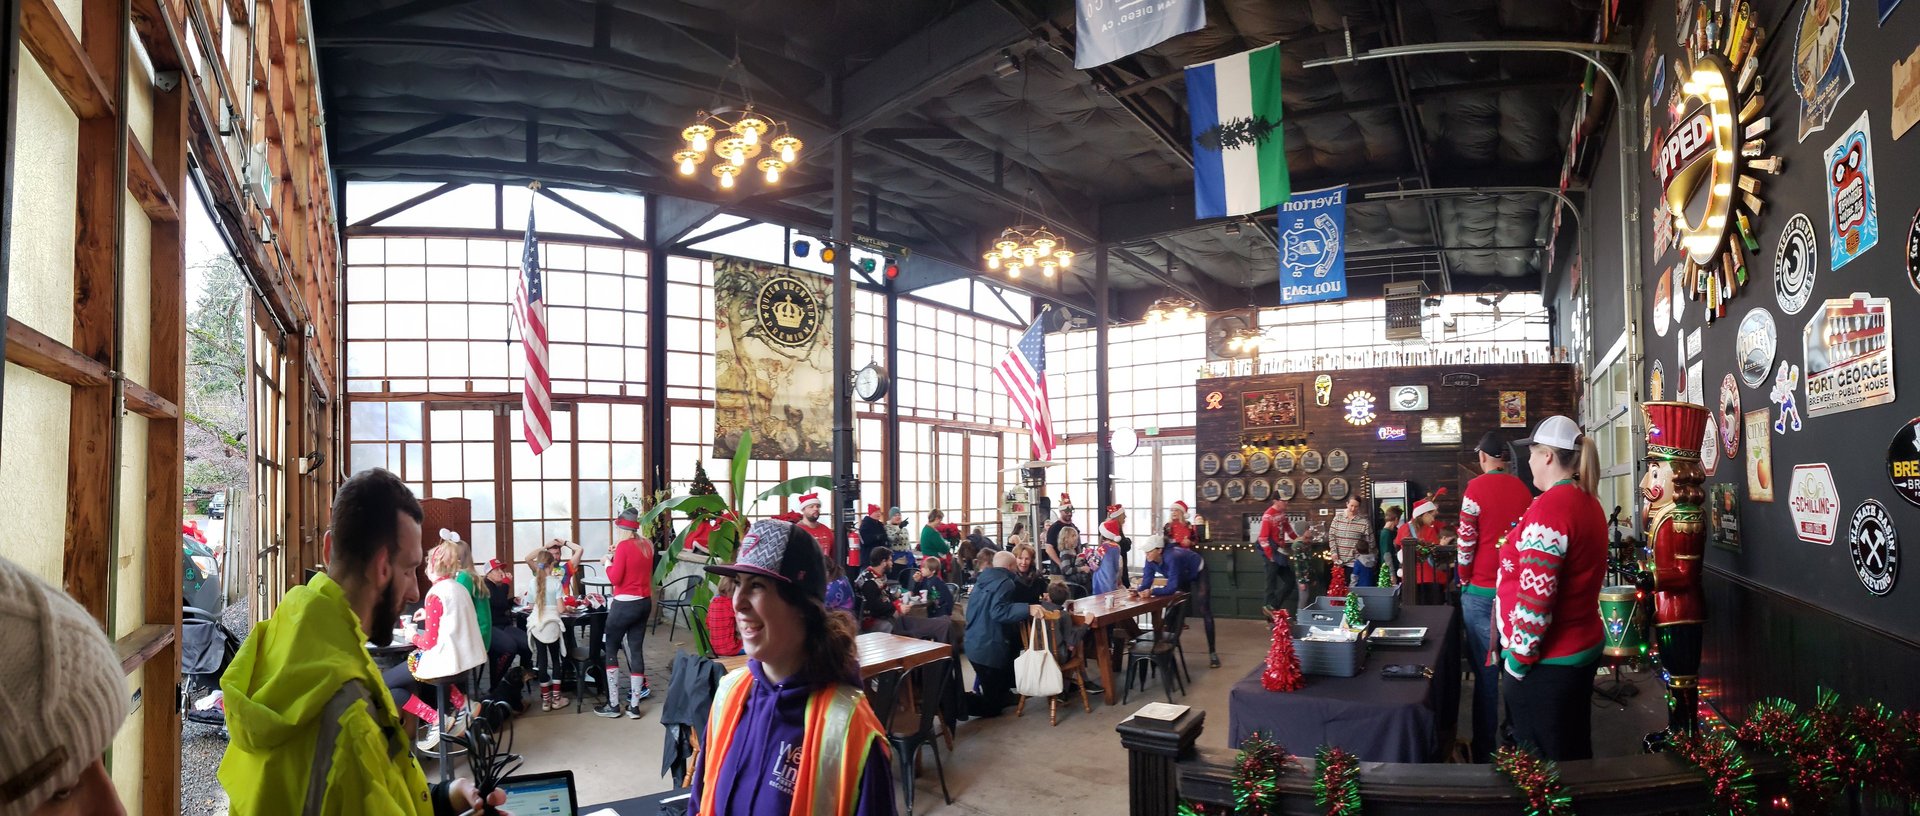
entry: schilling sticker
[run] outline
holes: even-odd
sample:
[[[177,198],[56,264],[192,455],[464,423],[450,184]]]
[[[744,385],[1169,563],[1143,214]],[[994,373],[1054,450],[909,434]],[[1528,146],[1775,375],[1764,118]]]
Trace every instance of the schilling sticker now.
[[[1850,550],[1857,576],[1867,591],[1876,596],[1884,596],[1892,590],[1898,576],[1899,556],[1896,530],[1891,516],[1881,503],[1873,499],[1867,499],[1858,506],[1851,517],[1849,528]]]

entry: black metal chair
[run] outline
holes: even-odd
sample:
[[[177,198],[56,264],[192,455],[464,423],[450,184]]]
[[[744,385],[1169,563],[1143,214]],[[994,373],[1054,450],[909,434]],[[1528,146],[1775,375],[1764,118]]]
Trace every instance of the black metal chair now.
[[[708,607],[696,606],[691,609],[689,614],[692,619],[689,625],[696,635],[696,643],[705,642],[704,646],[699,649],[699,654],[704,657],[711,658],[716,657],[710,639],[701,637],[701,633],[708,632],[707,625]]]
[[[703,577],[698,575],[688,575],[670,582],[661,588],[657,605],[658,615],[653,622],[652,630],[655,634],[659,623],[663,619],[670,620],[669,640],[671,640],[677,624],[683,621],[692,626],[690,612],[693,607],[693,596]]]
[[[942,792],[948,805],[954,804],[946,784],[935,723],[953,667],[953,658],[946,657],[922,665],[914,670],[919,700],[915,730],[903,733],[894,731],[890,716],[882,716],[881,721],[888,731],[888,739],[900,764],[899,774],[904,793],[907,816],[911,816],[915,799],[916,763],[919,750],[930,747],[933,751]]]
[[[1130,644],[1122,693],[1122,705],[1126,703],[1128,694],[1133,686],[1136,667],[1142,667],[1141,680],[1146,680],[1144,670],[1149,667],[1161,673],[1162,686],[1168,702],[1172,702],[1172,687],[1177,684],[1184,696],[1187,692],[1186,682],[1181,678],[1178,663],[1179,640],[1188,610],[1188,599],[1182,599],[1169,604],[1163,615],[1161,628],[1151,640],[1137,639]]]
[[[906,675],[905,668],[897,668],[878,673],[866,679],[863,683],[865,693],[869,704],[878,720],[885,726],[889,725],[898,701],[898,690]]]

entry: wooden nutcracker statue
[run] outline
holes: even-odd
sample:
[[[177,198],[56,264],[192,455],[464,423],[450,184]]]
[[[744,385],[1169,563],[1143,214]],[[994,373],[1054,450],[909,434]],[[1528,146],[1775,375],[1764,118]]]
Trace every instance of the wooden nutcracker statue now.
[[[1710,413],[1703,405],[1677,402],[1645,402],[1647,472],[1640,487],[1647,504],[1646,527],[1653,558],[1651,575],[1659,659],[1669,676],[1669,724],[1666,730],[1648,736],[1649,747],[1659,749],[1676,737],[1697,733],[1698,677],[1706,612],[1701,576],[1705,532],[1703,506],[1701,447]]]

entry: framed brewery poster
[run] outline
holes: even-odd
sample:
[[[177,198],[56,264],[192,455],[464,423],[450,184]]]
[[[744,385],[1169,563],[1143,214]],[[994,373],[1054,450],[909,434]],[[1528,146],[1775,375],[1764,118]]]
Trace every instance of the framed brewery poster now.
[[[1302,426],[1301,393],[1300,387],[1295,386],[1266,391],[1249,391],[1243,395],[1243,430],[1252,430],[1282,428],[1296,428]]]
[[[1719,483],[1709,486],[1707,514],[1709,522],[1709,541],[1717,547],[1736,552],[1741,550],[1739,511],[1740,507],[1739,486],[1731,483]]]

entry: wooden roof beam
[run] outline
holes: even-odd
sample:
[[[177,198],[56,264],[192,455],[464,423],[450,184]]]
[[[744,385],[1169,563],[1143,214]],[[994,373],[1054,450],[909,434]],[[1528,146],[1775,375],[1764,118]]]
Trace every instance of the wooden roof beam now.
[[[35,57],[77,117],[83,120],[106,118],[115,114],[111,95],[61,11],[51,0],[24,0],[21,9],[21,40]]]

